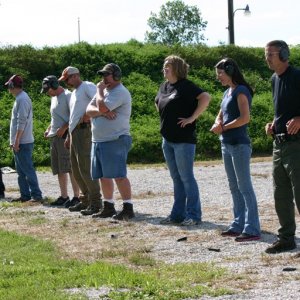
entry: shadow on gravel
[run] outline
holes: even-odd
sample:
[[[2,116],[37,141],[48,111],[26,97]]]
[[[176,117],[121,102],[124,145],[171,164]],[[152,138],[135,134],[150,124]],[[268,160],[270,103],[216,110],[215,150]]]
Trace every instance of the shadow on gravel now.
[[[224,226],[217,224],[211,222],[205,221],[198,225],[188,226],[182,226],[179,224],[174,224],[164,225],[160,224],[161,219],[162,220],[166,218],[164,217],[157,217],[150,214],[136,213],[136,217],[135,218],[130,220],[132,222],[145,222],[154,225],[156,225],[164,227],[177,227],[181,229],[188,230],[197,230],[201,229],[208,230],[219,230],[221,231]]]

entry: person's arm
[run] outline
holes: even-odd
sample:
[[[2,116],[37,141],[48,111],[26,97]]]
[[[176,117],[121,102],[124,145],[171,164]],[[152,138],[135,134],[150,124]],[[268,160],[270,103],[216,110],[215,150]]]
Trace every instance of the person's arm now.
[[[274,124],[275,120],[274,119],[271,123],[267,123],[265,126],[265,131],[267,135],[273,135],[274,133]]]
[[[14,143],[12,146],[12,149],[16,152],[17,152],[21,149],[19,147],[20,143],[20,140],[24,132],[24,130],[19,130],[21,129],[17,130]]]
[[[65,133],[69,126],[68,122],[67,124],[66,122],[62,127],[58,128],[56,132],[58,137],[62,137]]]
[[[250,110],[248,100],[245,94],[241,93],[240,93],[237,97],[238,106],[240,114],[240,116],[229,123],[225,124],[222,125],[223,132],[224,131],[231,129],[240,127],[250,122]]]
[[[179,118],[178,124],[182,127],[184,127],[188,124],[190,124],[194,122],[206,109],[211,99],[211,96],[206,92],[202,92],[204,93],[199,94],[196,99],[198,100],[198,104],[197,107],[193,113],[189,118]]]
[[[106,112],[100,112],[98,107],[96,106],[95,105],[93,99],[87,107],[86,112],[86,114],[91,118],[95,118],[101,116],[102,116],[108,119],[112,120],[116,118],[116,113],[113,111],[109,111],[109,110]]]
[[[45,132],[44,131],[44,136],[46,139],[48,135],[51,127],[51,123],[47,128]]]
[[[294,117],[290,120],[288,121],[286,125],[287,129],[287,133],[293,135],[293,134],[297,134],[299,132],[300,128],[300,116],[296,116]]]
[[[108,113],[110,111],[108,107],[106,106],[104,101],[105,99],[104,93],[104,89],[107,87],[103,80],[97,84],[96,102],[97,107],[99,112],[101,112],[103,114]]]
[[[223,114],[221,110],[222,109],[220,109],[218,114],[215,120],[215,122],[212,126],[210,130],[212,132],[216,134],[221,134],[223,131]]]

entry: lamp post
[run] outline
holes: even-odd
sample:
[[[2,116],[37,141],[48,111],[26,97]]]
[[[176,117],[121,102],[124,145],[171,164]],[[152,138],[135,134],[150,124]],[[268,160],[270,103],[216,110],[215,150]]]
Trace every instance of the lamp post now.
[[[229,42],[230,44],[234,44],[235,43],[234,38],[234,18],[235,12],[239,10],[243,10],[245,15],[249,15],[251,13],[248,5],[244,8],[233,9],[233,0],[228,0],[228,28],[227,26],[229,33]]]

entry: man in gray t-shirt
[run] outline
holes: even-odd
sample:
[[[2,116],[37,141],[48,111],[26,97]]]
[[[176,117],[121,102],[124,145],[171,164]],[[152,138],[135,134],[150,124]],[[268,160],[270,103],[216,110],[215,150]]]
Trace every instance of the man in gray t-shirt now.
[[[129,124],[131,112],[131,96],[129,92],[120,81],[121,77],[121,70],[118,65],[111,63],[98,72],[104,79],[97,84],[97,93],[90,103],[87,108],[87,113],[92,119],[92,141],[91,166],[92,179],[100,178],[102,190],[104,197],[104,208],[99,214],[95,214],[93,217],[105,218],[110,217],[119,220],[126,220],[134,217],[133,206],[131,198],[131,187],[129,179],[127,177],[127,156],[132,143]],[[117,214],[115,209],[113,196],[114,188],[114,179],[123,201],[123,210]]]
[[[67,208],[76,205],[79,201],[79,187],[75,180],[71,171],[70,156],[70,151],[64,145],[64,143],[68,133],[68,129],[70,112],[70,100],[71,92],[59,85],[58,79],[54,75],[49,75],[43,79],[41,93],[45,93],[51,97],[51,105],[50,109],[51,117],[51,122],[44,134],[45,138],[49,139],[51,146],[50,150],[51,158],[51,166],[53,175],[57,175],[61,194],[51,205],[56,206],[64,206]],[[69,176],[73,190],[74,196],[71,200],[68,195],[68,178]]]
[[[96,93],[96,85],[90,82],[81,80],[79,70],[75,67],[70,66],[65,68],[59,81],[65,81],[66,84],[74,88],[71,95],[70,102],[69,134],[65,142],[66,146],[70,143],[71,166],[73,175],[81,190],[80,201],[77,205],[69,207],[69,210],[73,212],[79,211],[84,215],[91,215],[99,212],[99,211],[102,206],[99,181],[91,178],[90,166],[91,162],[91,132],[90,117],[86,115],[86,108],[89,103]]]
[[[23,80],[21,76],[17,75],[13,75],[4,85],[7,86],[8,90],[15,98],[11,116],[10,129],[10,146],[14,153],[15,166],[18,173],[18,182],[20,190],[20,198],[12,200],[14,201],[25,202],[33,199],[33,201],[42,201],[42,193],[39,187],[37,176],[33,165],[32,156],[34,143],[33,130],[33,121],[32,102],[28,95],[23,89]]]

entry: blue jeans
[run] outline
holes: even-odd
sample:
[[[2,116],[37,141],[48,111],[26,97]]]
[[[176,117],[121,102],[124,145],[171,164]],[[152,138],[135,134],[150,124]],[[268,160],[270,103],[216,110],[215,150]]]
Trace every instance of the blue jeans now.
[[[183,221],[185,219],[192,219],[196,221],[201,221],[201,206],[198,186],[194,176],[193,169],[196,145],[187,143],[173,143],[163,139],[162,146],[163,151],[170,173],[174,186],[174,204],[170,216],[172,220],[179,222]]]
[[[32,157],[33,147],[33,143],[26,144],[20,144],[20,149],[18,152],[14,152],[15,165],[18,175],[18,182],[20,190],[21,198],[25,200],[29,200],[32,198],[38,200],[42,199],[42,193],[39,186],[36,173],[33,164]]]
[[[230,230],[241,233],[247,233],[247,234],[260,236],[260,227],[256,197],[252,185],[250,171],[251,145],[247,144],[243,144],[231,145],[222,143],[221,147],[222,149],[222,154],[226,172],[233,201],[233,206],[234,220],[230,226]]]

